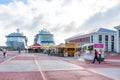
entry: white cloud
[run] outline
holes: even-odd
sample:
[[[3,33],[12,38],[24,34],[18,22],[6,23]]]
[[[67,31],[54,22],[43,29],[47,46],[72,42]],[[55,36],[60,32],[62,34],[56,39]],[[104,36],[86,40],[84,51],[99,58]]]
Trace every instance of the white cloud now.
[[[0,37],[1,38],[6,35],[12,32],[15,32],[15,30],[17,27],[21,29],[22,33],[23,32],[25,33],[29,40],[29,44],[31,44],[33,41],[34,35],[40,30],[43,28],[51,29],[49,30],[52,31],[55,35],[55,39],[57,43],[62,42],[63,42],[65,38],[69,37],[79,32],[80,27],[78,26],[80,26],[96,14],[101,13],[103,14],[112,8],[120,4],[119,0],[28,0],[27,4],[26,4],[20,0],[18,1],[14,0],[14,1],[10,3],[7,5],[0,5],[0,23],[2,35]],[[4,43],[6,41],[4,41],[0,40],[2,42]],[[60,37],[60,38],[57,36],[58,34]],[[2,43],[0,44],[3,45]],[[76,32],[77,30],[78,32]],[[5,40],[5,38],[3,39]]]

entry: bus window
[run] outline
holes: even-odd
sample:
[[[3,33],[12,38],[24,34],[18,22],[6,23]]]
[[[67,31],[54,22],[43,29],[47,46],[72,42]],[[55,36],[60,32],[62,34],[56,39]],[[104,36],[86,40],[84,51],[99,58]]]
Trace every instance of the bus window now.
[[[67,48],[67,51],[74,51],[76,49],[74,48]]]

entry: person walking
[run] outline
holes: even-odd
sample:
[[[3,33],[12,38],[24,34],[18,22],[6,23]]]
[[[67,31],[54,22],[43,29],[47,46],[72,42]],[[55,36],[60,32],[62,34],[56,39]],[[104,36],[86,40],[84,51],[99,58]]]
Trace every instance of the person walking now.
[[[48,55],[50,55],[51,50],[49,48],[48,51]]]
[[[100,61],[98,57],[98,52],[95,48],[94,52],[94,56],[93,65],[95,62],[96,59],[99,63],[100,65]]]
[[[6,58],[6,54],[7,52],[5,48],[2,49],[3,57]]]
[[[21,52],[20,47],[17,48],[19,55]]]
[[[101,48],[99,51],[99,60],[102,61],[102,56],[103,50]]]
[[[104,61],[104,53],[102,49],[99,50],[99,55],[100,61]]]

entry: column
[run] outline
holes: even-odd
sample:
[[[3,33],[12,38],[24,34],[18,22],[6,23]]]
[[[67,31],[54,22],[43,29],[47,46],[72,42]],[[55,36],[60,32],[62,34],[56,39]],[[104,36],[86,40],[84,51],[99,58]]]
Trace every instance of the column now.
[[[117,34],[116,35],[117,39],[116,37],[117,41],[116,39],[116,44],[117,48],[116,46],[117,50],[117,54],[118,53],[120,52],[120,48],[119,37],[119,29],[117,29]]]
[[[112,52],[111,51],[111,41],[112,43],[111,39],[111,35],[108,35],[108,51]]]

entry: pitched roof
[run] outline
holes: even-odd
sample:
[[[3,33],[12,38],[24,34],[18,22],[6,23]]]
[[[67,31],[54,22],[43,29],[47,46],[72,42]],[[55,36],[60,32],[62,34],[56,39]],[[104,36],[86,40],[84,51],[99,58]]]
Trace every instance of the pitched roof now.
[[[42,47],[39,43],[36,42],[32,45],[28,47],[30,48],[38,48]]]
[[[116,29],[120,29],[120,25],[116,26],[114,28]]]
[[[116,31],[108,29],[102,28],[101,28],[96,32],[105,32],[112,33],[116,33]]]
[[[31,46],[41,46],[39,43],[35,43]]]
[[[112,33],[116,33],[116,31],[104,28],[99,28],[95,29],[91,31],[90,32],[90,33],[99,32]]]
[[[96,28],[98,29],[94,29],[90,31],[86,34],[78,34],[66,39],[67,40],[68,39],[75,38],[76,37],[85,35],[97,32],[106,33],[116,33],[116,31],[104,28]]]

